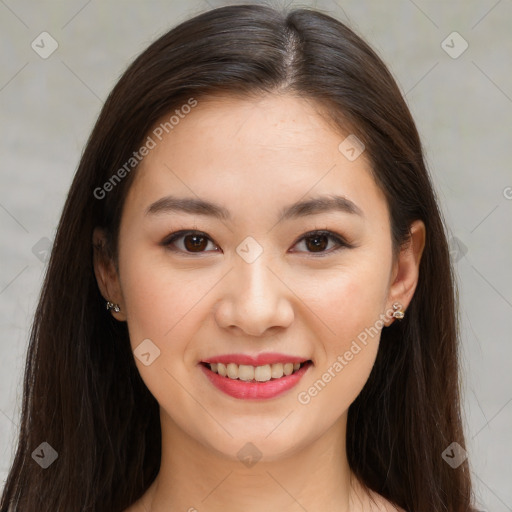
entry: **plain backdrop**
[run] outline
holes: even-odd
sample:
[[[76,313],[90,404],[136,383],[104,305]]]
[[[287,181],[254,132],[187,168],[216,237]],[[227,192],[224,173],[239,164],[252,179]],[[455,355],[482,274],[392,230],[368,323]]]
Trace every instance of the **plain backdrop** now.
[[[428,164],[448,227],[460,290],[464,408],[469,457],[480,509],[496,512],[511,511],[512,403],[511,341],[512,315],[512,184],[510,135],[512,124],[512,2],[508,0],[453,1],[401,0],[327,0],[289,4],[318,8],[349,24],[375,48],[397,79],[415,119],[424,145]],[[193,1],[74,0],[70,1],[0,0],[0,240],[1,244],[0,291],[0,480],[3,486],[12,457],[21,404],[22,380],[28,335],[45,268],[45,263],[62,207],[83,148],[105,98],[127,65],[157,36],[194,14],[233,2]],[[59,44],[50,56],[43,55],[52,49],[51,44]]]

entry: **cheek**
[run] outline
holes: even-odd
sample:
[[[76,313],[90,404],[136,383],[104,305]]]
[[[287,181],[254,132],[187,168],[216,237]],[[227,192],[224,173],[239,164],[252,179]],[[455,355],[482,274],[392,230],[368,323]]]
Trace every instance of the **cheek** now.
[[[120,262],[121,280],[131,345],[134,350],[144,339],[149,339],[160,349],[160,358],[154,362],[169,367],[190,366],[193,354],[191,350],[187,350],[189,340],[194,339],[194,333],[204,327],[208,294],[223,274],[209,269],[173,269],[164,252],[146,250],[135,251]]]
[[[127,237],[120,256],[120,271],[122,291],[130,329],[136,334],[135,339],[140,336],[159,339],[172,327],[185,312],[189,303],[193,301],[199,288],[198,283],[183,279],[183,273],[173,271],[164,250],[158,247],[150,247],[147,242],[132,240]]]
[[[388,290],[388,276],[386,262],[378,263],[360,258],[358,262],[340,269],[335,269],[327,276],[318,276],[315,283],[307,291],[308,297],[305,301],[318,316],[325,327],[327,351],[344,351],[345,346],[350,344],[351,339],[375,325],[385,310],[385,302]]]
[[[183,293],[177,294],[176,283],[167,282],[164,269],[160,269],[154,265],[146,266],[140,261],[129,261],[124,270],[122,286],[132,345],[141,337],[162,341],[164,335],[172,326],[175,321],[175,317],[180,313],[180,307],[183,297]]]
[[[171,407],[168,402],[171,396],[175,407],[184,409],[185,405],[178,382],[185,381],[188,377],[187,373],[190,369],[190,361],[186,361],[188,342],[193,336],[193,329],[197,327],[201,304],[200,299],[211,285],[208,280],[195,282],[185,278],[178,272],[172,272],[169,266],[155,258],[145,257],[134,253],[133,257],[125,258],[121,271],[122,284],[130,342],[134,355],[134,360],[141,377],[150,391],[160,404]],[[141,356],[149,352],[149,356]]]
[[[381,290],[374,280],[358,279],[357,275],[345,275],[342,281],[328,287],[329,297],[324,297],[317,307],[323,324],[329,327],[318,333],[317,344],[318,349],[317,353],[318,357],[314,371],[309,378],[305,380],[297,394],[297,400],[301,406],[307,407],[312,417],[322,417],[326,426],[333,423],[346,411],[362,390],[372,370],[379,347],[380,336],[383,325],[382,316],[382,300],[385,281]]]
[[[385,306],[388,278],[386,262],[378,264],[370,259],[361,258],[357,263],[337,271],[334,275],[320,282],[312,299],[314,304],[312,308],[320,319],[317,343],[320,348],[315,375],[302,385],[298,395],[298,402],[315,410],[318,406],[318,414],[327,415],[332,421],[353,402],[364,386],[373,367],[378,350]]]

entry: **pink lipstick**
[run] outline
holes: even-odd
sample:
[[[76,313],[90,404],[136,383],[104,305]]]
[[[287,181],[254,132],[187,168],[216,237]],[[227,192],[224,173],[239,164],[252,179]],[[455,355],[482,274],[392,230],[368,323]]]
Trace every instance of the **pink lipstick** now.
[[[201,361],[200,365],[201,369],[210,382],[218,389],[226,394],[235,398],[242,399],[262,400],[276,397],[295,387],[312,364],[312,361],[304,357],[275,353],[264,353],[252,356],[243,354],[230,354],[215,356]]]

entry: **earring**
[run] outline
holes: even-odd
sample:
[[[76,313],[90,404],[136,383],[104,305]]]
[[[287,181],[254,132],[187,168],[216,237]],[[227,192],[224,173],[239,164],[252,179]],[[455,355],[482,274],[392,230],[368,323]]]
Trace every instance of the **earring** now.
[[[115,313],[119,313],[120,312],[120,308],[118,304],[115,304],[110,301],[106,301],[106,307],[107,311],[111,309],[113,309]]]
[[[402,306],[399,302],[395,302],[392,306],[392,307],[394,311],[392,315],[395,318],[400,320],[404,318],[405,315],[401,308],[402,308]]]

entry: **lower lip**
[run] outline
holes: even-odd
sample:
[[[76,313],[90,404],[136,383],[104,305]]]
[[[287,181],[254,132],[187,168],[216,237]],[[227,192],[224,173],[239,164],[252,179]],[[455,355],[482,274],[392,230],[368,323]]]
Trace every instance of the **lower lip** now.
[[[215,387],[226,394],[238,399],[251,399],[255,400],[262,399],[270,399],[278,396],[293,388],[307,371],[312,363],[308,362],[302,366],[299,370],[288,376],[284,376],[278,379],[274,379],[264,382],[251,382],[240,380],[235,380],[228,377],[224,377],[212,371],[203,364],[199,365],[206,376]]]

